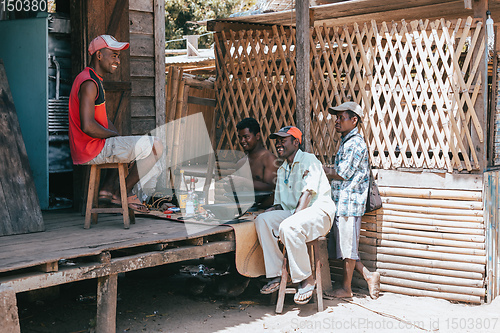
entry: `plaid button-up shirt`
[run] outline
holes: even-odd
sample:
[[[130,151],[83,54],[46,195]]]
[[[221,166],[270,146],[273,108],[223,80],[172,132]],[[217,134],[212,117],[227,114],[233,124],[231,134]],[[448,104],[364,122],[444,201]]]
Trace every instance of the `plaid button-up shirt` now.
[[[331,184],[332,192],[332,198],[337,207],[336,216],[364,216],[369,184],[369,173],[368,152],[366,144],[363,138],[358,132],[358,128],[356,127],[344,137],[343,137],[334,162],[334,168],[337,174],[344,179],[344,181],[332,180]]]

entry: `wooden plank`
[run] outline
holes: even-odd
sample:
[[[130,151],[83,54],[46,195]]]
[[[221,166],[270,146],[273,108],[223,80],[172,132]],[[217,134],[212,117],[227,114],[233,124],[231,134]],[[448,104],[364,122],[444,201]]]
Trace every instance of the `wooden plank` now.
[[[296,31],[296,67],[297,71],[296,76],[296,88],[297,102],[295,112],[296,119],[298,128],[302,131],[303,135],[302,140],[306,152],[311,152],[311,147],[310,120],[309,113],[311,108],[310,91],[310,50],[309,37],[310,31],[309,0],[304,0],[296,3],[295,7],[297,14],[295,18],[297,30]]]
[[[131,98],[132,97],[154,97],[155,90],[154,88],[155,84],[155,80],[152,78],[140,78],[142,79],[137,78],[131,82],[132,86]]]
[[[454,285],[468,287],[479,288],[483,288],[484,284],[483,280],[472,280],[460,278],[450,277],[436,276],[434,275],[417,273],[402,271],[382,269],[376,270],[383,276],[411,280],[433,283],[437,284]]]
[[[121,215],[104,214],[99,217],[99,224],[90,230],[83,230],[84,217],[77,212],[67,213],[51,213],[47,216],[61,217],[49,225],[44,233],[35,233],[20,235],[16,237],[3,237],[0,243],[0,273],[28,267],[33,267],[50,262],[56,262],[62,259],[68,260],[86,256],[98,255],[103,251],[111,251],[120,249],[164,242],[179,241],[202,235],[212,235],[231,232],[231,227],[221,226],[207,230],[205,226],[190,226],[191,235],[187,234],[185,226],[181,223],[155,219],[138,218],[133,233],[124,229]]]
[[[11,287],[16,293],[26,291],[44,288],[56,285],[88,279],[92,279],[107,276],[111,273],[115,274],[162,265],[169,263],[202,258],[207,256],[230,252],[235,250],[235,244],[231,241],[221,241],[217,242],[206,243],[202,246],[189,246],[166,250],[161,252],[154,252],[127,257],[114,259],[108,264],[82,264],[77,267],[60,269],[58,272],[50,273],[29,273],[9,278],[0,278],[2,285],[6,287]]]
[[[465,211],[469,210],[473,210],[482,211],[483,207],[483,203],[474,201],[460,201],[456,200],[452,201],[451,200],[425,199],[414,198],[392,197],[382,197],[382,202],[385,203],[391,204],[415,206],[426,207],[445,208],[456,209],[462,209]]]
[[[148,133],[156,128],[156,123],[154,118],[152,117],[148,117],[150,118],[135,118],[131,120],[133,129],[132,135],[143,135],[147,133]]]
[[[154,117],[155,115],[154,98],[150,97],[132,97],[131,100],[131,113],[132,117],[136,118],[143,117]],[[134,120],[132,120],[133,124]]]
[[[30,168],[27,154],[9,87],[7,78],[2,60],[0,61],[0,156],[3,162],[0,167],[0,186],[2,189],[1,199],[5,205],[5,209],[1,209],[5,215],[1,222],[0,235],[6,235],[42,231],[44,230],[43,220],[32,175]]]
[[[430,274],[434,275],[454,277],[464,279],[479,281],[480,283],[484,283],[484,275],[481,273],[461,271],[444,269],[417,266],[384,262],[377,262],[376,265],[377,269],[382,269],[396,271],[404,271],[416,273]]]
[[[391,196],[406,197],[421,198],[434,199],[461,200],[482,201],[482,192],[478,191],[467,191],[447,190],[427,189],[407,188],[385,187],[379,186],[379,191],[381,196]]]
[[[164,111],[166,106],[165,91],[166,74],[165,73],[165,1],[161,0],[154,0],[154,44],[155,78],[155,100],[156,122],[156,126],[163,129],[166,122],[166,116]],[[164,133],[161,137],[166,137]],[[167,142],[163,142],[165,146]]]
[[[19,320],[17,303],[16,294],[11,288],[4,286],[0,286],[0,327],[2,327],[2,332],[7,333],[21,333]]]
[[[188,96],[188,103],[193,104],[207,106],[215,107],[216,105],[216,100],[211,98],[205,98],[193,96]]]
[[[130,0],[129,7],[131,11],[153,12],[153,0]]]
[[[472,130],[472,139],[474,142],[473,150],[477,151],[478,158],[480,166],[480,170],[485,170],[487,163],[487,134],[485,130],[484,133],[477,133]],[[488,85],[484,83],[474,106],[477,111],[477,121],[481,124],[486,124],[488,117]],[[477,57],[479,61],[478,68],[479,78],[488,78],[488,48],[481,49],[476,48],[475,51],[474,57]],[[488,4],[488,0],[480,0],[474,2],[474,18],[482,18],[483,22],[485,22],[487,18],[486,12],[489,8]],[[480,40],[484,40],[486,37],[486,30],[485,28],[481,30]],[[468,93],[464,95],[468,98]]]
[[[139,58],[131,58],[131,77],[133,81],[136,77],[154,77],[155,75],[155,69],[154,71],[155,66],[154,59],[152,58],[141,57]]]
[[[130,37],[130,55],[137,57],[155,57],[155,41],[153,35],[145,35],[132,34]]]
[[[393,186],[411,188],[447,189],[482,191],[483,185],[483,178],[482,174],[456,174],[424,172],[404,172],[393,170],[378,170],[377,184],[380,186]]]
[[[462,262],[479,264],[486,265],[486,256],[479,256],[459,254],[449,253],[443,253],[424,250],[419,250],[403,248],[376,247],[377,253],[382,254],[411,257],[431,259],[434,260],[440,260],[454,262]]]
[[[130,34],[147,34],[152,35],[154,32],[154,21],[153,23],[154,18],[152,12],[148,12],[130,11],[129,15],[130,27]]]
[[[438,260],[434,260],[419,258],[413,258],[409,257],[392,255],[384,254],[376,254],[376,261],[381,262],[395,263],[416,266],[445,269],[464,271],[480,273],[484,273],[484,265],[480,264],[467,263],[457,262],[450,262]]]
[[[58,271],[58,263],[56,260],[55,262],[51,262],[40,265],[39,268],[42,272],[54,272]]]
[[[107,29],[106,30],[106,34],[117,36],[117,34],[119,27],[120,21],[122,21],[123,14],[128,14],[128,10],[129,4],[128,0],[116,0],[113,10],[111,13],[110,18]]]
[[[381,291],[385,291],[400,294],[413,296],[430,297],[449,300],[463,302],[476,303],[481,304],[482,298],[478,296],[472,296],[461,294],[450,293],[441,291],[423,290],[416,289],[412,288],[395,286],[389,284],[383,283],[381,286]]]

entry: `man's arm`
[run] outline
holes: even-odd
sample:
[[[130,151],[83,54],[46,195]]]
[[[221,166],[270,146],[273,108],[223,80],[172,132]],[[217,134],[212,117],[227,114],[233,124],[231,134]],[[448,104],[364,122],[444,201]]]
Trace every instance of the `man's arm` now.
[[[330,180],[338,180],[342,181],[345,180],[345,179],[338,175],[336,171],[332,168],[324,166],[323,165],[323,169],[329,181]]]
[[[79,91],[80,107],[79,109],[80,113],[81,128],[84,133],[94,138],[107,138],[120,135],[119,134],[113,124],[112,124],[110,129],[107,129],[100,124],[95,120],[95,100],[97,96],[97,87],[94,82],[89,80],[84,82],[81,86]]]
[[[308,207],[309,203],[311,202],[312,196],[311,192],[307,190],[302,193],[298,201],[297,206],[295,210],[295,213]]]

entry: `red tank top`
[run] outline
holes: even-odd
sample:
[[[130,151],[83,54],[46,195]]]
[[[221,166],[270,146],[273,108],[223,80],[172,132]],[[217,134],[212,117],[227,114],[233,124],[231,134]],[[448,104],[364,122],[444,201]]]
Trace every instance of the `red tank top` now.
[[[106,112],[104,90],[102,84],[102,79],[91,67],[86,67],[75,79],[71,91],[69,101],[69,141],[72,159],[74,164],[83,164],[93,159],[100,153],[103,148],[105,143],[105,139],[93,138],[84,133],[81,129],[80,113],[79,111],[80,101],[78,95],[81,85],[86,81],[91,80],[96,84],[98,91],[95,102],[95,120],[104,127],[108,129],[108,120]]]

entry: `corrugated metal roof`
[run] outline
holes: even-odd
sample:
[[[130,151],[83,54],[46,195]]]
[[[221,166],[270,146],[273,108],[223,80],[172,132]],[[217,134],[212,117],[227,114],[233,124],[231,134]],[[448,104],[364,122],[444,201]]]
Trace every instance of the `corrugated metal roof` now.
[[[214,61],[215,59],[214,50],[212,49],[198,49],[200,56],[190,56],[186,55],[172,56],[166,56],[165,59],[165,63],[168,64],[179,64],[198,63],[210,61]]]

